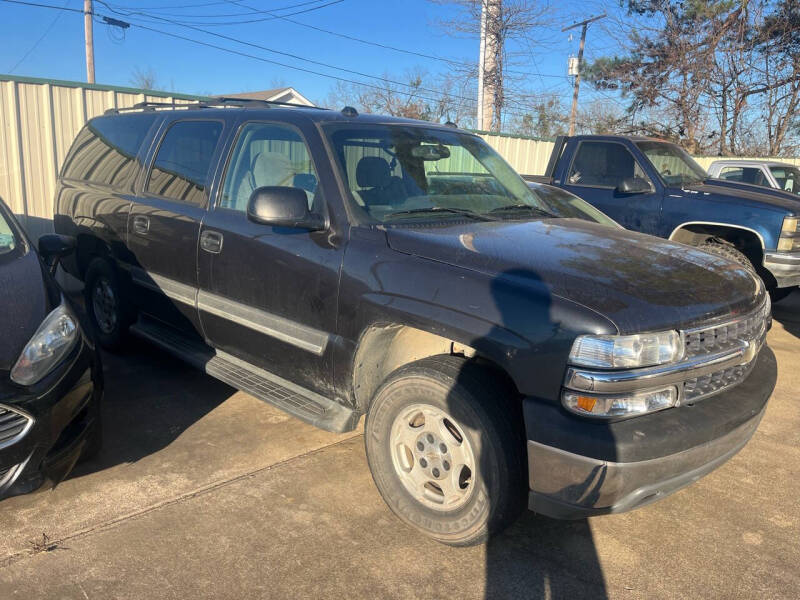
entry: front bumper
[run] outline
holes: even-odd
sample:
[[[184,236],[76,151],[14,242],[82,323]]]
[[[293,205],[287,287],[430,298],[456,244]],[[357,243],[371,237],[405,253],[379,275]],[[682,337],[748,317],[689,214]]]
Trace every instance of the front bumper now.
[[[528,456],[530,489],[529,509],[555,518],[570,519],[627,511],[660,499],[699,479],[725,462],[740,450],[753,435],[764,413],[767,401],[775,385],[777,370],[774,355],[768,347],[764,347],[751,374],[740,385],[698,403],[612,423],[589,421],[566,414],[566,410],[533,400],[525,400],[524,411],[528,436]]]
[[[800,285],[800,252],[768,252],[764,254],[763,267],[770,272],[776,281],[776,286],[779,288],[791,287]]]
[[[99,414],[99,405],[103,392],[102,369],[95,348],[83,337],[80,343],[63,364],[32,389],[25,390],[6,382],[0,390],[0,405],[26,416],[30,423],[24,434],[0,446],[0,499],[54,486],[67,476],[79,458],[87,438]]]

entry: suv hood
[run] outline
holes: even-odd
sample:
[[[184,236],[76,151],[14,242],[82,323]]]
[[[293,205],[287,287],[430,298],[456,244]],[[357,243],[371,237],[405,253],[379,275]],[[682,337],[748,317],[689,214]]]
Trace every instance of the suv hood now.
[[[53,291],[36,253],[31,249],[24,254],[8,258],[0,257],[0,333],[3,339],[0,345],[0,372],[11,370],[25,345],[33,335],[51,309]]]
[[[714,179],[708,179],[702,183],[687,185],[682,188],[683,192],[708,194],[722,199],[729,198],[734,198],[741,203],[748,203],[752,205],[767,205],[789,211],[795,214],[800,214],[800,197],[785,191],[753,185]]]
[[[520,285],[545,286],[551,296],[564,298],[583,305],[609,318],[622,333],[686,327],[717,316],[750,311],[760,300],[757,280],[744,269],[732,262],[693,248],[646,235],[575,219],[547,219],[527,222],[487,222],[419,227],[394,227],[387,229],[388,243],[393,250],[497,277],[507,277]]]

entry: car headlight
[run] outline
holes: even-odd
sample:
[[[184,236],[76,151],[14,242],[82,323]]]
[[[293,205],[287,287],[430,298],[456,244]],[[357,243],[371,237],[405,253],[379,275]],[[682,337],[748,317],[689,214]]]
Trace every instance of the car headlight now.
[[[662,389],[638,392],[612,396],[597,396],[589,393],[566,390],[562,391],[562,402],[567,409],[577,414],[598,417],[625,417],[641,415],[658,411],[675,406],[678,398],[677,387],[671,386]]]
[[[13,381],[21,385],[30,385],[40,380],[48,373],[67,355],[77,342],[79,335],[77,320],[70,313],[63,303],[49,313],[23,350],[11,371],[10,376]]]
[[[684,344],[680,335],[677,331],[659,332],[620,336],[614,335],[583,335],[578,337],[573,344],[569,358],[572,364],[581,366],[612,369],[644,367],[679,361],[683,356]]]
[[[788,252],[800,250],[800,217],[784,217],[780,235],[777,246],[777,250],[781,252]]]

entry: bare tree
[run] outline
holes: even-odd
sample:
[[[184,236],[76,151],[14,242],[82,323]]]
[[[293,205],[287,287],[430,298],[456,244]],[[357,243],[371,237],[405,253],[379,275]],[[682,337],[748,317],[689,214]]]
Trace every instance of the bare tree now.
[[[155,71],[150,67],[143,69],[137,66],[133,71],[130,78],[130,82],[132,86],[140,89],[151,90],[155,90],[158,85],[158,80]]]
[[[527,76],[517,80],[511,73],[513,66],[521,64],[527,66],[531,59],[511,50],[512,42],[531,48],[531,33],[546,26],[549,22],[551,11],[549,4],[534,0],[430,0],[438,4],[450,5],[457,8],[455,16],[440,23],[441,28],[449,35],[481,36],[482,20],[484,28],[485,50],[485,64],[477,67],[483,69],[484,88],[493,92],[487,103],[492,109],[491,129],[497,131],[502,127],[504,109],[511,108],[520,113],[530,109],[531,105],[523,100],[523,96],[531,97],[530,93],[525,94],[528,85]],[[481,15],[485,8],[487,17],[484,22]]]

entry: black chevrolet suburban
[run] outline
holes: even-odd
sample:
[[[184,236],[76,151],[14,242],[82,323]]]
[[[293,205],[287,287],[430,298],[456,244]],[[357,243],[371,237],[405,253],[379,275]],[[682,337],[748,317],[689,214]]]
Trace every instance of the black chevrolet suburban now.
[[[764,340],[771,323],[769,298],[761,281],[735,262],[664,240],[579,219],[555,218],[545,201],[480,138],[451,126],[339,111],[220,100],[219,104],[174,108],[148,104],[93,118],[78,135],[61,171],[56,198],[55,230],[78,238],[78,249],[68,269],[84,281],[88,308],[101,343],[118,348],[129,332],[147,339],[218,378],[323,429],[338,432],[353,430],[364,414],[366,453],[375,484],[391,509],[404,521],[440,541],[458,546],[480,542],[513,520],[524,507],[563,519],[624,511],[652,502],[700,478],[734,455],[753,435],[776,381],[776,363]]]

